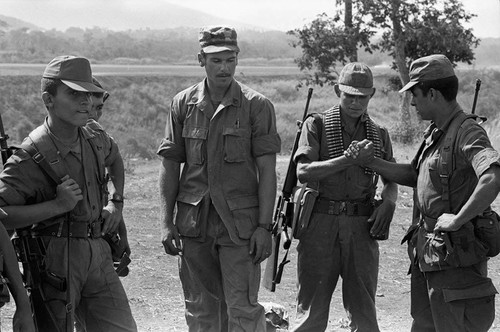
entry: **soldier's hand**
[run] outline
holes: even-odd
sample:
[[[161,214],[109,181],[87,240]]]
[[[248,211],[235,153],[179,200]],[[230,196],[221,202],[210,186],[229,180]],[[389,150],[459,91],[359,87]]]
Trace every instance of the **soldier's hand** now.
[[[59,207],[63,208],[65,212],[71,211],[76,205],[79,201],[83,199],[82,191],[77,183],[67,175],[61,179],[62,183],[57,186],[56,193],[56,200]]]
[[[366,139],[362,140],[362,141],[355,143],[357,147],[352,149],[356,151],[356,155],[355,158],[352,158],[351,162],[357,165],[364,166],[369,163],[373,161],[374,157],[374,147],[373,142],[370,141]],[[354,141],[350,144],[353,145]]]
[[[265,229],[261,227],[257,227],[251,237],[250,242],[250,248],[249,255],[253,256],[253,260],[252,260],[254,264],[259,264],[271,255],[272,245],[272,237],[270,232]]]
[[[101,213],[101,216],[103,220],[102,233],[103,237],[105,233],[116,233],[118,229],[120,223],[123,217],[122,215],[123,203],[115,203],[110,201],[106,207],[104,207]]]
[[[183,246],[182,241],[176,227],[173,225],[170,227],[162,228],[161,235],[161,241],[166,253],[173,256],[182,255]]]
[[[17,308],[14,314],[12,323],[13,327],[13,332],[36,332],[34,324],[30,307],[29,306],[26,308]]]
[[[389,200],[384,200],[381,205],[376,208],[368,220],[368,222],[372,224],[372,226],[370,229],[370,235],[375,238],[384,239],[388,238],[389,232],[390,224],[393,218],[394,213],[395,209],[395,203]]]
[[[354,140],[355,141],[352,141],[348,148],[344,151],[344,156],[352,161],[358,157],[359,153],[358,141]]]
[[[444,212],[437,220],[437,222],[434,229],[434,232],[437,233],[445,231],[447,232],[454,231],[458,230],[463,224],[459,223],[457,219],[455,214],[445,213]]]

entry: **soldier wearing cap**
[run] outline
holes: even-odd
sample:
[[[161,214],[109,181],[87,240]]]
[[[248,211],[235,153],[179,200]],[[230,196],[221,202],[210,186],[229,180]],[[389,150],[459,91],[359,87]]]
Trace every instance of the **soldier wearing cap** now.
[[[206,77],[203,81],[175,95],[168,113],[165,135],[158,150],[162,160],[160,171],[161,223],[162,242],[167,254],[179,256],[179,271],[185,297],[186,319],[190,331],[265,331],[264,308],[257,302],[261,272],[260,263],[271,254],[271,237],[270,230],[276,192],[276,155],[280,150],[280,139],[277,133],[274,106],[267,98],[234,79],[239,50],[236,31],[228,27],[210,27],[201,29],[199,39],[201,49],[198,55],[199,65],[205,69]]]
[[[364,159],[367,165],[383,176],[398,183],[416,188],[415,203],[419,213],[405,237],[408,242],[408,250],[411,261],[411,313],[413,318],[412,331],[472,331],[476,332],[489,331],[495,316],[494,296],[497,292],[487,274],[487,258],[474,233],[474,227],[471,220],[485,212],[490,216],[491,212],[489,207],[500,191],[500,155],[492,146],[484,129],[472,118],[467,118],[456,99],[459,83],[452,64],[446,56],[437,54],[416,59],[410,66],[410,81],[399,92],[410,91],[412,95],[411,103],[422,119],[432,121],[424,133],[424,142],[411,164],[389,164],[373,156],[371,143],[362,141],[360,147],[352,146],[348,153],[354,158]],[[448,153],[453,154],[454,171],[443,178],[441,170],[449,159],[444,157]],[[455,132],[454,144],[449,146],[447,133]]]
[[[20,149],[9,159],[0,175],[0,204],[7,214],[3,222],[6,228],[30,233],[26,236],[41,238],[43,245],[38,251],[44,253],[43,270],[53,280],[65,280],[66,285],[50,282],[41,276],[41,289],[49,315],[42,317],[38,312],[37,321],[39,330],[43,332],[46,323],[40,320],[53,321],[58,331],[65,331],[67,326],[72,326],[75,318],[89,331],[137,331],[125,291],[114,269],[109,244],[101,237],[106,233],[116,231],[122,215],[123,203],[122,197],[124,181],[123,167],[118,167],[121,157],[116,144],[104,131],[96,131],[86,126],[91,108],[91,92],[105,92],[93,84],[90,63],[85,57],[57,56],[46,66],[41,82],[41,93],[48,115],[43,124],[30,133],[23,143],[27,150],[35,148],[44,158],[54,174],[54,179],[39,166],[40,158],[33,159],[25,149]],[[104,180],[105,168],[109,170],[116,191],[113,198],[104,206],[107,200],[103,188],[106,184]],[[43,308],[35,307],[35,314]],[[71,310],[68,318],[66,310]]]
[[[339,276],[343,279],[343,302],[349,318],[352,331],[379,331],[376,315],[375,300],[378,274],[379,254],[377,239],[387,239],[397,196],[397,186],[383,178],[382,201],[375,204],[375,196],[378,178],[371,170],[359,166],[357,160],[347,159],[342,153],[351,143],[370,138],[377,142],[379,157],[390,162],[394,162],[391,142],[387,131],[373,122],[367,112],[369,101],[375,92],[372,73],[368,66],[362,63],[349,63],[342,69],[334,90],[340,99],[339,104],[321,114],[317,114],[306,119],[303,125],[298,147],[294,159],[297,163],[298,180],[319,192],[308,227],[299,238],[298,253],[298,297],[296,320],[292,331],[323,331],[327,328],[329,307]]]

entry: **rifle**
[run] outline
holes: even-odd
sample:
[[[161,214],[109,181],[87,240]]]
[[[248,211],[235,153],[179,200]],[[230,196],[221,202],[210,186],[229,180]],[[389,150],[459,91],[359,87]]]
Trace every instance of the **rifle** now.
[[[288,255],[291,244],[291,236],[288,230],[292,228],[293,212],[294,212],[293,201],[293,189],[297,184],[296,165],[293,159],[295,153],[298,147],[302,126],[307,116],[310,100],[312,95],[313,89],[309,87],[304,113],[301,121],[297,121],[297,131],[294,142],[283,187],[277,202],[273,219],[272,235],[273,247],[271,255],[267,260],[264,276],[263,286],[273,292],[275,291],[276,285],[280,283],[284,267],[289,262]],[[281,240],[283,243],[283,247],[286,251],[281,263],[278,264]]]
[[[25,286],[28,291],[35,325],[37,331],[59,331],[59,327],[55,323],[55,318],[50,310],[48,310],[45,304],[45,298],[44,293],[41,287],[42,282],[47,283],[62,292],[66,291],[67,287],[66,279],[48,272],[44,267],[42,262],[45,255],[45,247],[41,237],[33,237],[27,228],[22,230],[17,230],[17,237],[11,239],[17,255],[18,261],[22,263],[23,269],[22,275]]]
[[[471,114],[475,115],[475,111],[477,103],[479,91],[481,86],[481,80],[477,78],[475,86],[475,91],[472,108],[471,113]],[[486,121],[488,119],[484,116],[477,116],[478,119],[480,119],[479,123],[482,123]]]
[[[0,147],[2,162],[4,166],[5,164],[12,153],[11,149],[9,149],[7,142],[7,141],[9,137],[5,132],[1,114],[0,115]]]

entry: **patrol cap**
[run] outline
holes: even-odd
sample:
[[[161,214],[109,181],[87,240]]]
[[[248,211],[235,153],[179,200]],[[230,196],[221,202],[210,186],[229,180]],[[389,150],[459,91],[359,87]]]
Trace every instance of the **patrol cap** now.
[[[72,89],[77,91],[90,92],[105,92],[104,90],[93,84],[90,62],[85,58],[65,55],[63,56],[59,56],[53,59],[46,67],[42,77],[52,79],[60,79],[62,83],[63,83]]]
[[[103,99],[104,103],[110,95],[105,89],[104,91],[104,89],[100,82],[97,80],[95,76],[92,76],[92,78],[93,84],[102,89],[103,89]]]
[[[223,27],[217,26],[215,27],[205,27],[200,29],[199,36],[199,40],[201,48],[204,53],[215,53],[225,51],[232,51],[239,52],[240,50],[237,44],[237,34],[234,28],[228,27]]]
[[[337,82],[339,90],[349,94],[356,95],[362,95],[364,96],[373,94],[374,90],[373,85],[373,77],[372,73],[370,69],[366,64],[358,62],[353,62],[345,65],[340,74]]]
[[[399,92],[407,91],[417,84],[424,81],[429,81],[441,79],[455,76],[453,66],[449,59],[444,55],[440,54],[434,54],[414,60],[410,67],[410,80]]]

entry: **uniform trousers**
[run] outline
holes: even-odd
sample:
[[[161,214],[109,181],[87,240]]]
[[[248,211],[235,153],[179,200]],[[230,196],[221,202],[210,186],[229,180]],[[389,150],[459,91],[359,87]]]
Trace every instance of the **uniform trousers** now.
[[[126,293],[113,267],[110,245],[102,238],[93,239],[89,238],[70,238],[70,291],[72,306],[75,310],[76,318],[84,326],[88,332],[137,332],[137,327],[133,318]],[[47,270],[57,276],[66,277],[67,273],[67,239],[63,237],[43,236],[47,254],[45,260]],[[47,306],[54,317],[61,331],[66,331],[66,292],[63,292],[44,282],[42,286],[47,300]]]
[[[484,261],[469,267],[456,268],[422,273],[417,265],[412,264],[411,273],[411,314],[413,318],[411,332],[487,332],[495,319],[495,312],[494,295],[496,291],[490,279],[486,277],[487,269],[487,263]]]
[[[318,213],[314,213],[306,231],[301,237],[297,247],[298,253],[298,300],[295,324],[292,331],[325,331],[328,323],[330,302],[339,277],[342,277],[342,291],[344,307],[350,320],[351,331],[368,332],[375,332],[379,331],[376,315],[375,300],[378,276],[379,250],[377,241],[370,238],[367,220],[367,216],[330,215]]]
[[[211,205],[207,223],[207,234],[203,242],[195,238],[183,237],[183,254],[179,259],[179,271],[185,297],[186,319],[190,332],[217,332],[226,331],[237,332],[241,331],[254,332],[264,332],[266,328],[264,308],[258,303],[258,295],[261,273],[260,265],[253,264],[248,241],[243,245],[236,245],[230,238],[226,228],[215,209]]]

